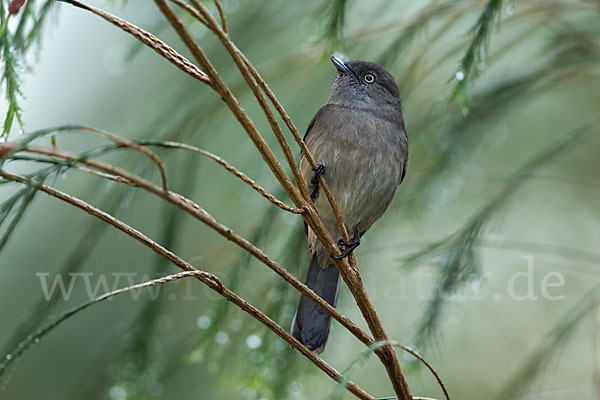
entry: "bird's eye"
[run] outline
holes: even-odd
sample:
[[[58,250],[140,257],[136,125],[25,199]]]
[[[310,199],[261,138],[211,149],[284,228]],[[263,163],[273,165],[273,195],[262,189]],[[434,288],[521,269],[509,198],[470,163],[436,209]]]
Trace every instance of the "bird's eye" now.
[[[373,74],[367,73],[369,74],[365,74],[363,78],[364,82],[368,84],[371,84],[375,82],[375,76]]]

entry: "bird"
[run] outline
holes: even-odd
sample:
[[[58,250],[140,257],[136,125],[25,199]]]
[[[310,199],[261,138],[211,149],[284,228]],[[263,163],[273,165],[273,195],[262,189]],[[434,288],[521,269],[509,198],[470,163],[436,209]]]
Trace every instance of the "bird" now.
[[[300,172],[310,192],[310,196],[323,223],[343,251],[337,258],[344,258],[357,247],[366,231],[384,214],[406,174],[408,158],[408,137],[406,132],[398,86],[393,76],[381,65],[371,61],[357,60],[345,62],[337,56],[332,56],[331,60],[337,71],[327,102],[317,112],[309,124],[303,140],[317,164],[313,169],[303,154],[300,161]],[[339,289],[339,271],[313,231],[305,223],[304,228],[310,255],[306,285],[332,306],[336,306]],[[291,330],[292,335],[313,352],[321,353],[324,349],[329,336],[331,317],[310,299],[302,295],[293,320]],[[343,242],[332,210],[326,197],[319,188],[319,178],[322,174],[327,183],[339,208],[342,219],[346,227],[353,232],[353,237],[347,242]]]

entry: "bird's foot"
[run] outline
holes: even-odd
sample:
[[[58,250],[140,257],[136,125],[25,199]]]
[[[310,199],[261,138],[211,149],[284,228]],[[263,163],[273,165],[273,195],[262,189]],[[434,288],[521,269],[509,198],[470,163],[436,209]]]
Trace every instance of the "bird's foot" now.
[[[315,172],[312,178],[311,179],[311,189],[312,187],[310,194],[311,199],[313,200],[317,197],[319,190],[319,177],[323,175],[325,172],[325,165],[321,163],[318,163],[313,170]]]
[[[354,235],[347,243],[340,239],[338,242],[339,247],[344,249],[341,255],[334,256],[335,259],[342,259],[344,258],[353,251],[359,246],[361,242],[358,227],[355,226],[354,231]]]

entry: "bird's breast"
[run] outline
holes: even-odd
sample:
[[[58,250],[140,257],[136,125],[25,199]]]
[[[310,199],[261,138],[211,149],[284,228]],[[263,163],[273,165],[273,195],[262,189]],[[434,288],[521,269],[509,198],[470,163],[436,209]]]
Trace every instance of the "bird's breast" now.
[[[368,229],[374,221],[380,217],[391,202],[396,188],[400,182],[406,153],[406,146],[402,141],[404,133],[391,121],[375,117],[371,114],[358,111],[352,113],[346,112],[329,119],[330,124],[320,125],[316,124],[308,139],[308,146],[317,162],[323,163],[326,167],[325,178],[332,191],[346,224],[351,229],[358,224],[361,231]],[[322,217],[332,217],[325,196],[321,195],[314,202]],[[309,183],[312,176],[309,172],[305,178]]]

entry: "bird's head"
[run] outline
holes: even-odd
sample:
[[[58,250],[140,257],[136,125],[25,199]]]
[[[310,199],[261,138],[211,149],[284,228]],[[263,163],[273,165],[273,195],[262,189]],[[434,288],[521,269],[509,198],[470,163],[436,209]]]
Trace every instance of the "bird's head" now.
[[[374,62],[359,60],[345,62],[336,56],[332,56],[331,60],[338,72],[338,73],[332,85],[328,103],[358,108],[366,108],[389,107],[400,108],[400,104],[399,89],[393,76],[382,66]]]

